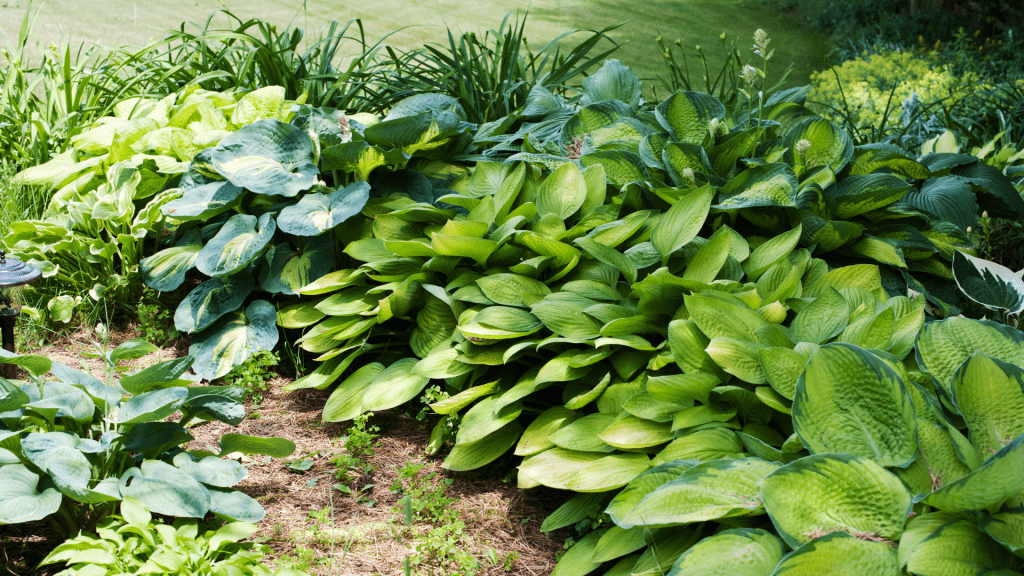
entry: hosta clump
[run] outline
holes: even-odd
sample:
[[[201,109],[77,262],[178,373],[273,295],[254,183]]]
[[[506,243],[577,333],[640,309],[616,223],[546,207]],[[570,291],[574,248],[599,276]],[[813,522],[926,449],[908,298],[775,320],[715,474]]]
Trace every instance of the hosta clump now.
[[[264,516],[262,505],[232,487],[246,477],[246,470],[236,461],[221,458],[232,453],[288,456],[295,448],[289,440],[226,434],[220,439],[221,454],[181,448],[193,438],[187,426],[194,421],[215,420],[236,426],[245,416],[241,387],[201,387],[183,375],[193,363],[193,357],[165,361],[116,379],[120,363],[145,356],[157,348],[143,341],[129,341],[107,352],[100,348],[90,356],[102,358],[106,366],[103,380],[40,356],[3,354],[0,362],[18,365],[31,373],[31,380],[19,385],[0,378],[0,525],[49,519],[61,533],[92,525],[112,511],[114,503],[126,497],[136,497],[146,509],[163,515],[201,518],[212,512],[220,518],[256,522]],[[182,417],[176,420],[167,419],[179,411]],[[51,371],[56,381],[43,376]]]
[[[69,565],[57,576],[97,576],[152,573],[185,576],[217,576],[229,574],[240,576],[306,576],[303,572],[287,568],[274,572],[260,564],[260,559],[272,551],[265,545],[240,542],[254,535],[257,525],[245,522],[235,522],[222,525],[200,523],[194,519],[178,519],[171,525],[155,520],[138,499],[126,497],[120,505],[121,516],[109,516],[96,528],[99,535],[83,532],[54,549],[40,565],[63,563]]]
[[[292,124],[269,118],[244,127],[196,155],[182,179],[179,197],[161,207],[164,214],[177,223],[175,245],[148,258],[141,264],[147,285],[162,292],[179,288],[193,267],[208,278],[187,294],[175,314],[176,329],[193,334],[190,352],[197,357],[197,374],[209,381],[223,376],[255,352],[273,349],[278,340],[273,299],[285,299],[334,270],[339,251],[362,234],[361,228],[345,222],[362,210],[370,198],[409,196],[432,205],[441,193],[435,193],[435,182],[443,184],[445,178],[432,179],[406,167],[414,155],[444,156],[466,148],[469,125],[462,121],[451,98],[424,94],[399,103],[383,121],[360,116],[369,126],[336,111],[299,107]],[[335,183],[330,188],[322,177]]]
[[[14,177],[17,183],[55,191],[42,220],[14,222],[3,243],[12,254],[39,267],[53,282],[45,290],[55,296],[46,302],[50,319],[67,322],[85,297],[118,305],[138,302],[142,289],[138,268],[149,242],[155,245],[165,222],[160,208],[175,197],[175,187],[193,157],[238,128],[262,118],[287,115],[290,104],[284,101],[282,88],[271,87],[243,94],[209,92],[194,86],[160,100],[133,98],[114,106],[114,116],[98,119],[92,127],[71,138],[72,148],[47,163],[27,169]]]

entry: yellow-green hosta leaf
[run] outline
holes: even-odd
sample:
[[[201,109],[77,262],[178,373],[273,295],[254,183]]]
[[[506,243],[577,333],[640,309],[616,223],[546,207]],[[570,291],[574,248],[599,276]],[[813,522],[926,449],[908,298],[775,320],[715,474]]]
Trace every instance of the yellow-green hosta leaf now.
[[[841,180],[838,185],[829,189],[828,194],[835,202],[835,212],[837,217],[844,220],[848,220],[868,212],[891,205],[909,192],[912,188],[906,181],[892,174],[871,174],[860,176],[849,176]]]
[[[1024,477],[1019,473],[1024,467],[1024,435],[1021,435],[986,460],[980,468],[953,482],[943,485],[929,495],[921,494],[914,500],[923,502],[940,510],[951,512],[961,512],[982,510],[995,511],[1010,498],[1020,492],[1024,484]]]
[[[951,389],[954,404],[967,423],[971,443],[979,453],[985,456],[995,453],[1011,441],[1024,433],[1024,368],[991,357],[977,351],[951,377]]]
[[[660,465],[641,474],[629,482],[625,488],[618,492],[609,504],[606,511],[616,524],[620,524],[625,516],[646,496],[663,485],[677,478],[687,470],[700,463],[695,460],[677,460],[672,462]]]
[[[568,425],[581,417],[581,415],[561,406],[553,406],[541,413],[527,428],[520,439],[515,451],[515,456],[528,456],[556,446],[549,438],[563,427]]]
[[[567,219],[581,208],[587,197],[587,185],[582,172],[574,163],[569,162],[556,169],[541,183],[537,193],[537,198],[536,202],[539,215],[554,214],[563,220]]]
[[[670,526],[759,513],[763,511],[758,482],[778,468],[778,464],[767,462],[758,458],[746,458],[737,460],[713,460],[690,468],[675,479],[664,484],[647,495],[628,512],[617,524],[624,528],[635,526]]]
[[[457,113],[445,110],[428,110],[416,114],[394,118],[390,116],[383,121],[365,129],[363,135],[370,144],[386,150],[394,149],[408,155],[412,155],[421,150],[431,150],[442,146],[449,140],[463,131],[461,120]]]
[[[813,453],[853,454],[874,460],[884,466],[906,467],[913,459],[917,450],[915,413],[911,399],[899,375],[880,359],[864,350],[847,344],[830,344],[816,350],[811,356],[804,373],[797,381],[792,411],[794,427],[802,442]]]
[[[1024,558],[1024,508],[1019,507],[1010,509],[985,517],[979,524],[979,528],[1016,555]]]
[[[877,266],[869,264],[860,264],[835,269],[830,271],[812,284],[804,293],[804,298],[816,298],[825,292],[829,287],[839,290],[849,287],[856,287],[863,288],[880,297],[884,292],[881,285],[881,277]]]
[[[769,576],[783,556],[784,548],[782,541],[772,534],[762,529],[736,528],[722,531],[701,540],[678,558],[667,576]]]
[[[943,484],[953,482],[970,473],[972,469],[961,461],[956,446],[950,432],[941,424],[918,417],[917,422],[920,455],[907,469],[897,469],[893,471],[917,494],[929,493]]]
[[[767,240],[750,253],[749,257],[743,262],[743,268],[750,280],[756,280],[775,264],[791,254],[799,241],[802,233],[802,225],[798,225],[796,228]]]
[[[245,214],[237,214],[228,219],[213,238],[202,249],[197,256],[196,265],[199,271],[209,276],[220,276],[230,274],[244,268],[261,254],[272,238],[276,229],[272,214],[268,212],[259,217]]]
[[[885,308],[873,316],[866,313],[858,315],[835,341],[847,343],[866,349],[875,350],[887,350],[894,328],[894,311],[890,308]]]
[[[525,458],[519,468],[521,476],[525,475],[537,482],[546,486],[559,489],[567,489],[567,483],[577,474],[591,464],[603,458],[606,454],[595,452],[577,452],[556,447]]]
[[[566,483],[566,489],[578,492],[605,492],[622,487],[650,468],[648,455],[636,453],[618,453],[605,456],[582,469]]]
[[[473,258],[481,267],[485,265],[489,256],[498,248],[497,243],[491,240],[464,236],[453,236],[434,232],[431,236],[431,247],[438,254],[444,256]]]
[[[598,150],[581,156],[579,160],[582,166],[587,168],[598,165],[602,166],[606,173],[607,182],[616,187],[620,188],[634,182],[640,182],[648,179],[648,172],[640,156],[632,151],[616,150]]]
[[[548,440],[556,446],[570,450],[589,452],[602,452],[607,453],[615,451],[615,448],[602,440],[599,435],[613,423],[617,420],[614,414],[597,413],[584,416],[566,425],[549,435]]]
[[[703,294],[694,293],[684,297],[685,306],[693,321],[708,338],[725,337],[740,339],[750,339],[761,328],[768,325],[767,321],[756,312],[748,307],[739,305],[710,294]]]
[[[959,317],[952,317],[939,321],[926,323],[918,334],[915,345],[917,364],[931,375],[942,390],[949,394],[951,378],[956,370],[973,354],[980,352],[993,358],[1024,367],[1024,336],[1018,331],[1004,325],[989,321],[980,321]]]
[[[736,408],[726,404],[717,402],[705,405],[698,405],[682,409],[677,412],[672,419],[672,430],[675,431],[680,429],[691,428],[704,425],[713,422],[726,422],[733,419],[737,413]]]
[[[649,376],[647,382],[647,391],[649,395],[658,401],[683,403],[697,401],[707,403],[710,391],[722,381],[713,375],[698,373],[658,376]]]
[[[835,532],[811,541],[797,548],[783,559],[769,576],[816,576],[820,575],[839,576],[863,576],[868,574],[882,576],[898,576],[897,552],[887,544],[859,538],[844,532]]]
[[[705,461],[720,459],[733,459],[742,457],[744,452],[742,443],[734,431],[724,427],[716,427],[697,431],[681,437],[674,440],[660,452],[652,462],[653,466],[679,459],[694,459]]]
[[[760,366],[759,350],[761,346],[749,340],[726,337],[716,337],[711,339],[706,351],[713,361],[726,372],[746,382],[753,384],[762,384],[767,383],[766,377]]]
[[[516,442],[523,430],[518,421],[513,421],[476,442],[465,444],[456,444],[442,464],[443,468],[455,471],[464,471],[479,468],[493,461],[508,451]]]
[[[238,102],[232,112],[231,122],[237,126],[244,126],[263,119],[283,119],[281,115],[288,110],[284,105],[285,89],[279,86],[268,86],[245,94]]]
[[[730,237],[726,231],[729,229],[723,227],[695,254],[688,261],[683,276],[683,280],[709,284],[719,275],[729,256]]]
[[[908,527],[908,535],[912,530],[921,532],[905,542],[901,541],[899,554],[901,562],[911,574],[922,576],[974,576],[978,574],[996,574],[1008,576],[1020,574],[1010,569],[1018,565],[1017,559],[1007,550],[981,530],[974,521],[937,514],[929,514],[912,520]],[[944,520],[938,527],[932,526]],[[929,516],[937,516],[934,521]]]
[[[599,337],[602,324],[598,321],[585,313],[584,310],[595,303],[594,301],[567,293],[559,293],[549,296],[531,306],[531,313],[541,320],[547,328],[556,334],[568,338],[589,339]]]
[[[758,351],[761,369],[766,379],[774,390],[787,399],[792,400],[795,395],[797,381],[803,373],[809,356],[788,348],[780,347],[761,347]]]
[[[658,253],[665,257],[675,252],[694,239],[706,220],[714,193],[709,184],[690,192],[675,202],[655,225],[651,233],[651,241]]]
[[[781,163],[771,163],[749,168],[727,182],[721,189],[718,201],[714,208],[726,210],[733,209],[767,207],[796,207],[796,194],[798,186],[797,176],[789,165]]]
[[[650,447],[666,443],[672,439],[671,427],[668,423],[654,422],[629,415],[620,418],[605,429],[599,436],[606,443],[621,449],[633,449]]]
[[[319,170],[314,162],[314,146],[308,134],[298,127],[273,119],[266,119],[247,125],[222,139],[211,154],[212,165],[217,172],[236,186],[248,189],[258,194],[277,195],[292,197],[316,184]]]
[[[805,457],[782,467],[761,480],[761,494],[765,508],[782,538],[792,547],[835,531],[842,531],[857,534],[868,534],[891,541],[898,540],[912,505],[911,495],[897,477],[871,460],[850,454],[822,454]]]
[[[828,287],[816,300],[799,312],[790,325],[790,334],[793,339],[800,342],[810,342],[816,344],[822,344],[843,332],[849,321],[850,309],[844,297],[834,288]]]
[[[895,241],[879,238],[869,235],[865,235],[858,242],[849,248],[849,251],[856,254],[877,262],[898,268],[907,269],[907,264],[903,252]]]
[[[349,269],[331,272],[296,291],[300,294],[305,295],[318,295],[328,293],[363,282],[365,278],[365,273],[360,270],[356,270]]]
[[[599,261],[614,267],[620,271],[627,283],[631,285],[636,282],[637,276],[637,269],[634,263],[626,256],[617,250],[607,246],[587,237],[575,239],[574,242],[590,255]]]
[[[384,372],[385,368],[382,364],[374,362],[365,365],[357,370],[336,387],[324,406],[322,418],[324,422],[335,422],[351,420],[362,413],[363,399],[363,391],[372,384],[377,377]],[[321,365],[326,366],[330,361]]]
[[[430,379],[411,371],[418,361],[414,358],[405,358],[390,365],[380,374],[363,390],[362,407],[362,412],[375,412],[395,407],[408,401],[420,394],[428,383]]]
[[[572,546],[562,557],[551,574],[551,576],[584,576],[600,568],[603,563],[592,560],[598,542],[603,535],[603,531],[593,531]]]
[[[668,131],[673,139],[680,142],[702,145],[709,132],[709,122],[713,119],[723,119],[726,114],[724,105],[713,97],[703,93],[688,91],[678,91],[667,98],[656,107],[655,114],[659,124]]]
[[[533,278],[517,274],[507,273],[502,273],[481,277],[476,282],[485,296],[497,304],[504,306],[513,306],[524,307],[529,305],[524,298],[524,294],[532,294],[543,296],[552,293],[547,285]],[[481,323],[480,319],[475,319],[474,322]],[[502,326],[495,326],[502,329]]]

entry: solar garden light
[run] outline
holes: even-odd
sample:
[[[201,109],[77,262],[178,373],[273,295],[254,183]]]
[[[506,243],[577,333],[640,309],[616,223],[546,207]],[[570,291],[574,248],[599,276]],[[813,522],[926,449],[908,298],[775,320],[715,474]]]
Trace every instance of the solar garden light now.
[[[36,267],[13,258],[7,258],[5,250],[0,250],[0,335],[2,335],[2,347],[9,352],[15,353],[15,343],[14,328],[22,306],[22,293],[25,286],[41,277],[41,271]],[[2,364],[0,368],[0,375],[7,377],[16,377],[17,367],[10,364]]]

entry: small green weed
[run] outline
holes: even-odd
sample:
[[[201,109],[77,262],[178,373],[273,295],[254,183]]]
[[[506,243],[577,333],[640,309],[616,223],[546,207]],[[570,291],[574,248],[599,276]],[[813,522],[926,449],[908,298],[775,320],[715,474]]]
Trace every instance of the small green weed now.
[[[178,337],[178,331],[175,329],[170,311],[158,300],[158,292],[147,287],[144,289],[142,298],[139,302],[136,310],[139,320],[140,337],[145,340],[153,342],[159,347]]]
[[[280,361],[280,356],[275,352],[261,351],[251,355],[249,359],[226,375],[224,380],[227,385],[242,386],[246,388],[246,400],[251,400],[257,408],[264,402],[264,396],[269,390],[269,382],[275,375],[273,368],[277,366]]]
[[[412,515],[419,520],[427,520],[437,523],[447,523],[453,521],[457,518],[457,514],[452,507],[455,501],[445,495],[445,487],[451,485],[453,480],[439,478],[437,472],[431,472],[421,475],[421,470],[427,465],[424,463],[410,463],[399,469],[399,476],[393,483],[390,490],[394,493],[404,493],[411,503]]]

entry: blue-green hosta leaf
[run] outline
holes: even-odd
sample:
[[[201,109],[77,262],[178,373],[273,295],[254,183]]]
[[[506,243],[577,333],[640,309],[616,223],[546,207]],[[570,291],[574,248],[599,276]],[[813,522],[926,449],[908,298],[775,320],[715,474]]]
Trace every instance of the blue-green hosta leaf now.
[[[120,480],[120,492],[125,496],[130,496],[139,499],[149,511],[171,516],[203,518],[209,510],[211,500],[208,490],[190,475],[164,462],[157,460],[144,460],[139,468],[131,468],[123,474]]]
[[[178,241],[175,246],[161,251],[140,261],[140,266],[145,284],[151,288],[163,292],[175,291],[184,281],[186,273],[194,267],[199,253],[202,248],[200,229],[193,229]]]
[[[1024,508],[1016,507],[986,517],[979,524],[979,528],[1016,555],[1024,558]]]
[[[617,524],[625,529],[634,526],[668,526],[755,514],[763,512],[758,482],[780,466],[776,463],[769,462],[756,458],[746,458],[737,460],[716,460],[698,465],[688,469],[676,478],[660,486],[640,500]]]
[[[815,576],[827,574],[831,576],[860,576],[869,574],[881,576],[896,576],[899,572],[896,551],[884,543],[859,538],[844,532],[836,532],[813,540],[797,548],[783,559],[770,576]]]
[[[709,133],[709,122],[713,119],[723,119],[726,114],[724,105],[713,97],[703,93],[695,92],[679,91],[670,96],[658,105],[655,112],[659,124],[668,131],[674,140],[681,142],[696,144],[702,144]]]
[[[796,194],[798,186],[797,176],[789,165],[782,163],[772,163],[749,168],[727,182],[721,189],[717,204],[712,207],[720,209],[732,209],[766,207],[796,207]]]
[[[954,176],[945,176],[926,180],[921,186],[920,190],[912,189],[903,197],[903,201],[912,207],[935,216],[940,219],[955,224],[962,230],[977,225],[979,210],[976,196],[968,182]]]
[[[913,460],[917,450],[915,413],[911,399],[899,375],[875,355],[849,344],[830,344],[816,350],[808,362],[804,373],[797,382],[792,411],[794,427],[802,443],[813,453],[853,454],[871,459],[883,466],[905,467]]]
[[[762,529],[736,528],[719,532],[700,541],[679,557],[667,576],[769,576],[784,554],[784,545],[776,536]]]
[[[298,127],[272,119],[265,119],[245,126],[221,140],[211,154],[212,164],[215,170],[234,185],[261,194],[292,197],[316,184],[319,171],[314,163],[314,146],[308,134]]]
[[[589,104],[609,100],[616,100],[624,102],[634,108],[638,105],[642,94],[639,80],[636,75],[629,67],[623,66],[619,60],[609,59],[597,72],[583,80],[583,97],[580,104],[585,106]]]
[[[50,369],[52,365],[52,361],[47,357],[36,355],[21,355],[10,352],[5,349],[0,348],[0,363],[16,365],[24,369],[37,376],[41,376],[47,373]]]
[[[62,495],[54,488],[48,487],[39,493],[40,477],[22,464],[9,464],[0,467],[0,524],[12,524],[40,520],[56,512],[61,505]]]
[[[706,185],[689,193],[676,201],[655,225],[651,233],[651,241],[654,247],[662,257],[666,257],[678,250],[695,238],[698,233],[703,226],[709,212],[712,198],[714,193],[710,185]]]
[[[170,386],[188,386],[189,380],[179,378],[193,365],[194,357],[183,357],[155,364],[137,372],[124,376],[119,383],[122,390],[130,394],[138,395],[156,388],[162,388]]]
[[[1017,559],[996,541],[992,539],[972,520],[941,513],[932,513],[911,519],[899,548],[900,563],[912,574],[923,576],[974,576],[980,574],[991,574],[1003,576],[1013,576],[1020,573],[1010,569],[1019,565]]]
[[[1002,218],[1015,219],[1024,218],[1024,200],[1015,188],[1009,178],[998,169],[983,162],[979,161],[971,164],[957,167],[953,170],[953,174],[967,181],[982,192],[977,198],[980,208]]]
[[[299,236],[316,236],[337,226],[349,218],[359,213],[369,198],[369,186],[367,182],[359,181],[328,194],[310,193],[302,197],[299,202],[283,209],[277,219],[277,225],[284,232]]]
[[[225,375],[234,367],[240,365],[255,352],[272,350],[278,341],[279,335],[276,325],[276,312],[272,304],[264,300],[258,300],[251,303],[244,311],[236,311],[223,316],[207,329],[194,335],[188,352],[196,358],[194,369],[199,377],[212,381]]]
[[[199,271],[209,276],[223,276],[240,270],[257,258],[273,237],[276,227],[271,213],[265,213],[258,218],[245,214],[237,214],[228,219],[216,234],[197,255],[196,266]]]
[[[848,454],[824,454],[809,456],[781,467],[761,481],[761,495],[766,510],[781,537],[792,547],[834,531],[871,535],[891,541],[898,540],[912,505],[911,495],[897,477],[871,460]]]
[[[1024,336],[1019,331],[1003,325],[989,321],[980,321],[959,317],[953,317],[938,321],[926,323],[918,334],[915,345],[917,364],[931,375],[941,390],[949,394],[951,378],[956,370],[972,355],[979,352],[1000,360],[1024,367]]]
[[[46,433],[30,433],[21,440],[21,448],[24,455],[28,460],[50,475],[56,481],[58,489],[75,499],[79,492],[88,499],[87,490],[91,474],[91,464],[78,448],[80,441],[78,437],[70,433],[62,432],[50,432]]]
[[[296,248],[287,242],[282,242],[266,253],[260,272],[260,287],[270,293],[291,295],[330,272],[334,264],[334,239],[327,235],[292,240],[300,246]]]
[[[207,280],[192,290],[179,305],[174,315],[175,327],[181,331],[191,333],[203,330],[225,315],[238,309],[252,291],[254,284],[252,276],[245,271],[230,275],[216,276]]]
[[[240,491],[214,487],[207,488],[210,498],[209,510],[221,519],[233,521],[220,530],[242,522],[256,523],[263,519],[266,512],[258,501]],[[211,547],[214,542],[211,538]]]
[[[790,151],[786,155],[793,154],[793,164],[809,168],[828,165],[836,174],[840,172],[852,158],[854,150],[852,140],[846,132],[825,118],[807,118],[791,126],[784,136],[782,145]],[[811,146],[802,155],[791,152],[800,140],[807,140]]]
[[[451,138],[463,132],[462,121],[456,113],[442,110],[429,110],[418,114],[386,120],[367,128],[363,134],[368,143],[387,149],[396,149],[410,156],[420,150],[430,150],[441,146]]]
[[[960,512],[982,510],[995,511],[1008,499],[1018,493],[1024,485],[1024,477],[1019,473],[1024,467],[1024,434],[1009,443],[985,461],[981,467],[969,474],[953,482],[943,485],[930,494],[917,496],[914,501],[919,501],[943,511]]]
[[[980,454],[987,456],[1001,449],[1010,441],[1024,433],[1024,368],[991,357],[979,352],[971,356],[952,376],[951,388],[954,405],[967,423],[972,444]]]
[[[1009,314],[1018,314],[1024,310],[1024,280],[1008,268],[983,259],[974,257],[957,250],[953,258],[953,273],[959,289],[972,300],[992,309],[1004,310]]]
[[[188,390],[183,387],[174,387],[165,389],[142,393],[131,398],[119,407],[118,421],[122,424],[133,424],[137,423],[159,421],[176,412],[188,396]]]
[[[247,472],[238,461],[222,459],[212,455],[201,459],[194,459],[190,454],[184,452],[176,455],[173,460],[174,466],[191,476],[204,485],[228,488],[235,485],[246,477]]]
[[[41,413],[48,414],[47,419],[52,419],[56,417],[69,417],[80,423],[92,420],[96,406],[92,399],[83,391],[73,386],[57,382],[46,382],[43,387],[43,394],[41,399],[25,404],[25,407]]]
[[[163,205],[160,210],[166,215],[177,220],[206,220],[235,206],[239,203],[244,190],[226,181],[215,181],[192,188],[187,189],[182,196]]]

